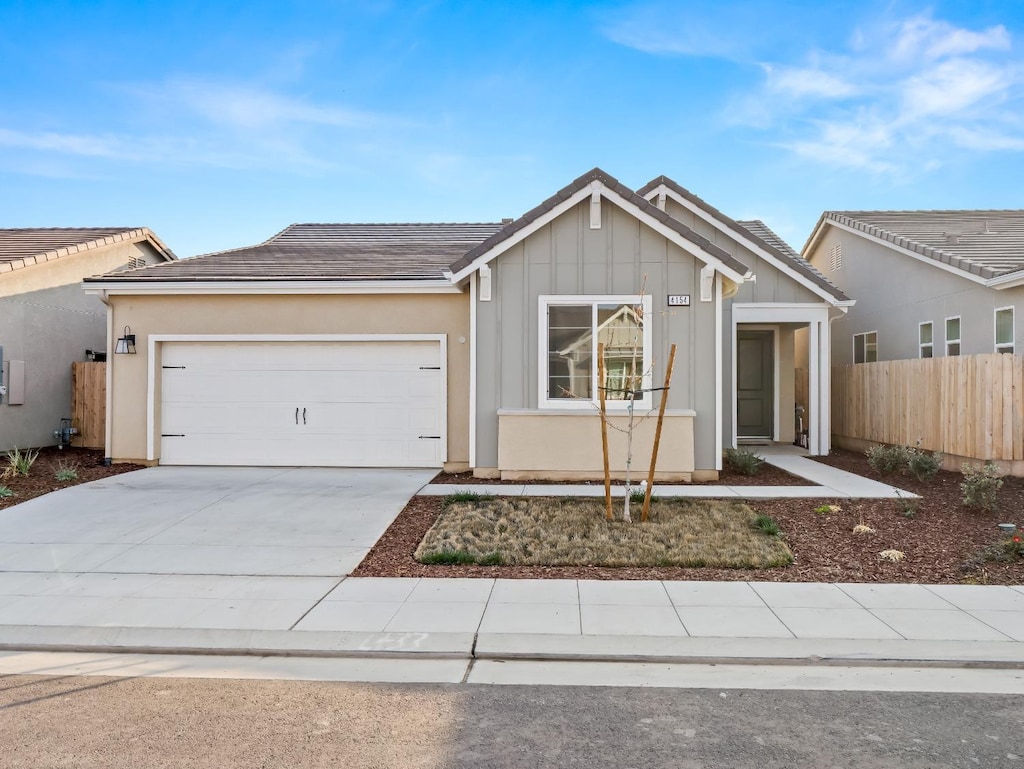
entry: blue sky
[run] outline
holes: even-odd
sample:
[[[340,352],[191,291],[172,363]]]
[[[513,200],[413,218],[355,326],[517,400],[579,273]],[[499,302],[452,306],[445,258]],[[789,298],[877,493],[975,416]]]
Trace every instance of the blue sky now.
[[[423,221],[492,221],[521,214],[595,165],[635,188],[664,173],[734,218],[761,218],[799,249],[823,209],[1024,208],[1024,4],[1010,0],[963,2],[686,2],[301,2],[0,2],[0,60],[3,100],[0,109],[0,227],[148,225],[181,257],[260,242],[292,222]]]

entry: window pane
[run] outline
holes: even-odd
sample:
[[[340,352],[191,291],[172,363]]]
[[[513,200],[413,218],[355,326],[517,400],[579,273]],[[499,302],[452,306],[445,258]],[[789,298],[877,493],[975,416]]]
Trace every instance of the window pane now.
[[[555,399],[591,398],[592,351],[593,347],[592,330],[592,306],[550,306],[548,312],[548,398]]]
[[[995,315],[996,331],[996,345],[1012,344],[1013,340],[1013,309],[1004,309],[996,311]]]
[[[877,333],[872,332],[865,335],[865,362],[873,362],[877,361]]]
[[[865,361],[864,348],[864,335],[860,334],[854,336],[854,363],[861,363]]]
[[[928,345],[922,345],[921,350],[921,358],[933,358],[933,348],[930,344]]]
[[[607,400],[626,400],[629,393],[642,387],[643,359],[642,311],[631,305],[620,304],[610,305],[601,304],[597,307],[598,342],[604,344],[606,373],[605,386]]]
[[[960,317],[946,319],[946,332],[945,336],[947,341],[960,340]]]
[[[955,342],[947,344],[947,355],[952,356],[956,356],[960,355],[960,342]]]
[[[928,323],[924,323],[919,326],[919,340],[921,344],[932,344],[933,330],[932,323]]]

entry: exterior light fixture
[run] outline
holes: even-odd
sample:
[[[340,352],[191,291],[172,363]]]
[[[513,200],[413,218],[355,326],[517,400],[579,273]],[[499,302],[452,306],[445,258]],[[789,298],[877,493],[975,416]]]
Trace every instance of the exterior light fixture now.
[[[136,354],[136,336],[131,331],[130,327],[126,325],[124,329],[124,335],[117,340],[114,352],[116,354]]]

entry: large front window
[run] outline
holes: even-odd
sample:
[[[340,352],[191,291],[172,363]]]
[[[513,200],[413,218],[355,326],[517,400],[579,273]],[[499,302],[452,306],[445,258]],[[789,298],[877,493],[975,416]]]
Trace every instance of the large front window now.
[[[540,297],[543,362],[540,403],[547,407],[590,407],[599,401],[601,386],[610,408],[624,408],[632,398],[637,406],[650,407],[650,393],[644,391],[650,382],[650,297],[630,296],[568,297]],[[604,344],[604,383],[598,381],[598,344]]]

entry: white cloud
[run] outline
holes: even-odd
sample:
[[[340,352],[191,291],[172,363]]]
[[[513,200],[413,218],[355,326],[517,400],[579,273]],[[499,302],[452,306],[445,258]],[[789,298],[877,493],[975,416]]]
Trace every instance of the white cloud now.
[[[979,152],[1024,150],[1024,68],[1012,51],[1012,41],[1005,27],[997,26],[978,31],[959,27],[924,14],[894,23],[885,23],[855,30],[846,49],[805,52],[801,60],[763,64],[764,77],[758,91],[746,97],[746,104],[759,104],[759,110],[747,109],[749,127],[781,134],[771,142],[819,164],[899,175],[913,174],[943,166],[952,149]]]
[[[782,67],[765,64],[763,68],[767,76],[767,89],[797,98],[810,97],[829,99],[838,99],[856,94],[860,89],[854,84],[847,81],[840,75],[826,72],[819,68]]]
[[[935,60],[947,56],[956,56],[988,49],[997,50],[1008,50],[1011,45],[1010,34],[1004,26],[1000,25],[978,32],[956,27],[946,22],[934,20],[928,12],[902,21],[896,25],[896,30],[890,41],[887,52],[892,59],[899,61]]]

